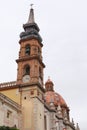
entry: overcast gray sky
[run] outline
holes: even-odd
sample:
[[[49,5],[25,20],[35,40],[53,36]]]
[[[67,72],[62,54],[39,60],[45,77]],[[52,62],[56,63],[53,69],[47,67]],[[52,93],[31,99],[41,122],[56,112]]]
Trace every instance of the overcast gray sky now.
[[[73,117],[76,124],[78,122],[81,129],[82,130],[87,130],[87,118],[86,120],[87,112],[87,0],[32,0],[2,0],[4,1],[0,1],[0,82],[3,82],[12,81],[16,80],[17,70],[17,66],[15,61],[18,57],[19,45],[18,43],[19,39],[19,34],[23,31],[22,26],[23,24],[27,22],[29,14],[30,4],[34,3],[35,16],[35,20],[38,25],[40,28],[40,33],[43,39],[43,45],[44,43],[43,52],[43,56],[44,62],[46,66],[44,74],[44,80],[46,81],[49,75],[53,81],[55,85],[55,90],[62,95],[65,100],[70,108],[70,112],[71,118]]]

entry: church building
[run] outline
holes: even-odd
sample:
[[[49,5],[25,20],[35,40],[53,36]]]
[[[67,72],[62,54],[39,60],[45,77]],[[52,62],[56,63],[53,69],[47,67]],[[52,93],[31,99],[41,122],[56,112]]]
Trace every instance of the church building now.
[[[80,130],[78,123],[75,126],[73,119],[71,121],[69,112],[70,110],[67,104],[61,95],[54,90],[54,84],[52,80],[49,78],[44,84],[44,72],[45,64],[43,63],[42,52],[43,42],[42,44],[42,39],[39,33],[40,30],[34,18],[34,9],[31,7],[28,20],[23,26],[24,31],[20,33],[20,42],[19,40],[20,47],[18,59],[16,60],[17,66],[17,80],[15,81],[4,83],[0,83],[0,126],[6,125],[5,126],[13,127],[14,126],[20,130]]]

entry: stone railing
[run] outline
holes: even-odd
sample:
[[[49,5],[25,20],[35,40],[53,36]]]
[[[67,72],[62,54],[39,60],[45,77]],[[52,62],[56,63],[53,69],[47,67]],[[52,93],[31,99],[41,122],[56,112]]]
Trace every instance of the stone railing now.
[[[12,82],[0,83],[0,88],[11,87],[16,85],[16,81],[12,81]]]

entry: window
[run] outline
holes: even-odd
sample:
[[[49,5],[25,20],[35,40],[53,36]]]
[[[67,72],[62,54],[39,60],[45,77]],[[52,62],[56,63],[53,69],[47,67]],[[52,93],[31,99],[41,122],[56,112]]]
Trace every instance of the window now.
[[[41,79],[42,77],[41,66],[40,68],[39,66],[39,75]]]
[[[27,64],[24,68],[24,75],[30,75],[30,66],[28,65]]]
[[[23,98],[26,100],[26,97]]]
[[[10,110],[7,110],[7,118],[11,118],[10,117],[12,113]]]
[[[31,94],[32,95],[34,95],[34,91],[32,89]]]
[[[26,55],[30,55],[30,46],[28,44],[25,48],[25,53]]]
[[[45,130],[47,130],[47,119],[45,114],[44,119],[44,126]]]

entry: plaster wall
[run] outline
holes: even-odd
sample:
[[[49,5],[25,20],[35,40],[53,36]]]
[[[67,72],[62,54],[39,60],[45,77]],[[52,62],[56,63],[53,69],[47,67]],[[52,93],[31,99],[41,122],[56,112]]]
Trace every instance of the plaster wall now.
[[[16,89],[10,89],[1,91],[1,93],[8,97],[12,100],[19,104],[20,104],[20,93],[18,88],[14,88]]]

